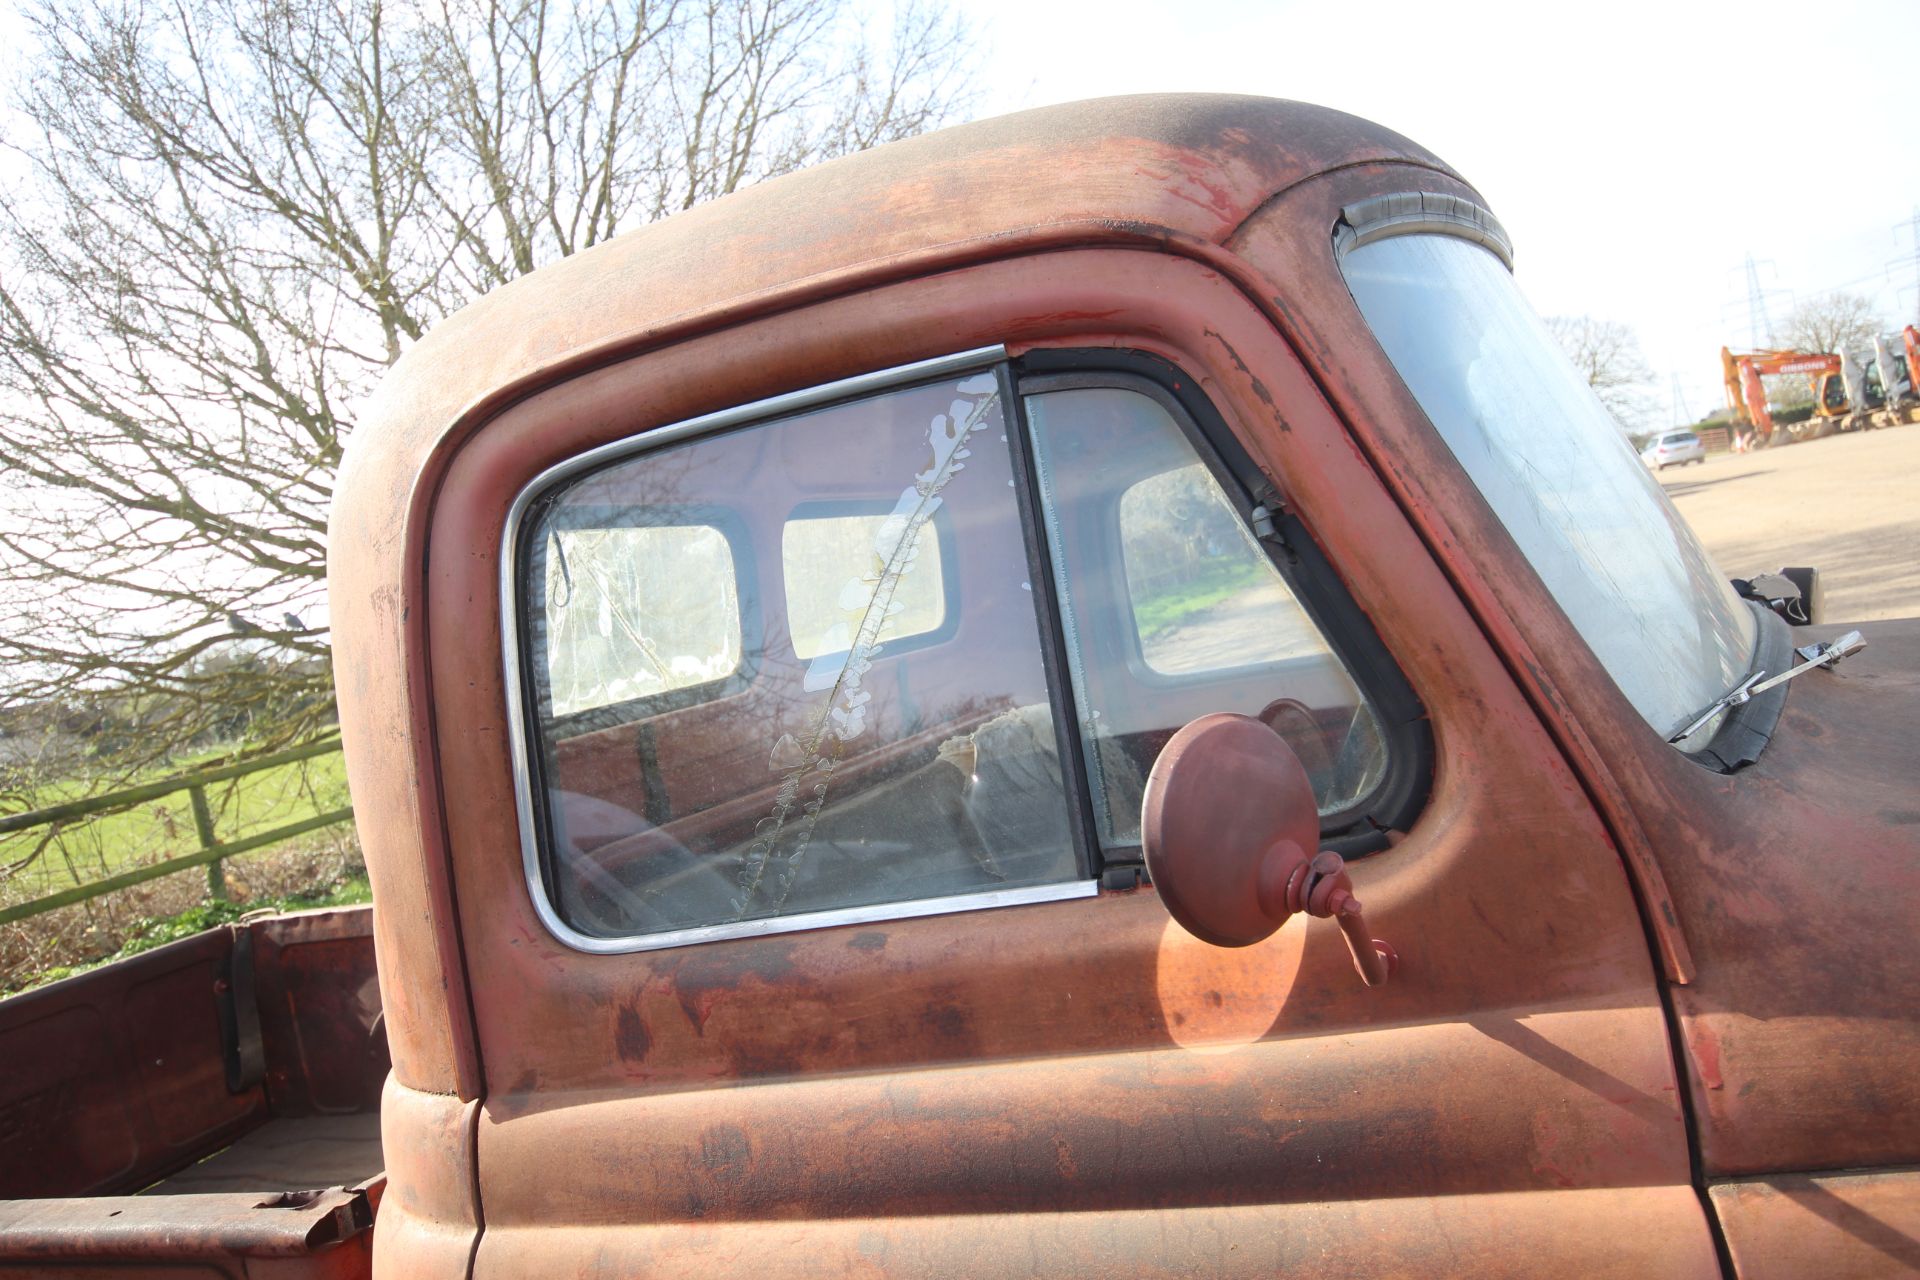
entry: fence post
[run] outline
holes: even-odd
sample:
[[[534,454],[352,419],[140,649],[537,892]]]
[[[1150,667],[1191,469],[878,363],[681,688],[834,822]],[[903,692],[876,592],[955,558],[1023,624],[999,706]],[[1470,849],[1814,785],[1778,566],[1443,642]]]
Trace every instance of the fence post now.
[[[202,784],[188,787],[197,836],[203,850],[211,848],[217,843],[211,814]],[[227,898],[222,861],[215,860],[207,864],[207,884],[210,897],[217,901]]]

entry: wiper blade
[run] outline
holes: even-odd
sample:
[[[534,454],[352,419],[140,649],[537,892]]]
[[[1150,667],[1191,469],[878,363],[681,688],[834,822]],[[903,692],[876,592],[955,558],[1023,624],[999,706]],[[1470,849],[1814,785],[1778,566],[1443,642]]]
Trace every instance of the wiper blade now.
[[[1817,667],[1830,667],[1841,659],[1864,648],[1865,640],[1858,630],[1846,633],[1832,641],[1799,647],[1794,651],[1804,662],[1769,678],[1764,671],[1754,672],[1733,689],[1710,705],[1693,720],[1668,738],[1669,743],[1679,743],[1699,731],[1723,711],[1743,704],[1759,694]]]

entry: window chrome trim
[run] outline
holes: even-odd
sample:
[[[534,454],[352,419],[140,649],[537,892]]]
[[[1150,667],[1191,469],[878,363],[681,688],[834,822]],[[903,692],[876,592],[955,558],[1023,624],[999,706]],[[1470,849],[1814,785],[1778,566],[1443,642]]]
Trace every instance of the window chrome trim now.
[[[541,471],[516,494],[505,521],[500,544],[498,588],[509,740],[524,877],[537,915],[554,938],[577,951],[595,954],[626,954],[706,942],[1089,897],[1098,894],[1097,880],[1079,880],[724,923],[662,933],[601,939],[567,925],[553,906],[542,874],[537,810],[534,803],[527,691],[523,678],[517,591],[520,534],[526,512],[536,500],[560,482],[616,460],[695,437],[889,389],[991,367],[1008,359],[1004,346],[993,345],[868,373],[773,397],[645,431],[585,451]]]
[[[1499,220],[1485,206],[1456,195],[1414,191],[1377,195],[1345,206],[1333,233],[1336,258],[1368,243],[1399,235],[1425,233],[1445,234],[1475,242],[1492,251],[1511,273],[1513,266],[1512,242]]]
[[[556,937],[575,950],[597,954],[627,954],[723,940],[776,935],[824,928],[928,917],[1009,906],[1026,905],[1097,896],[1099,886],[1096,880],[1074,880],[1034,886],[993,890],[928,899],[918,899],[783,916],[777,916],[617,938],[601,938],[580,933],[550,914],[544,891],[535,895],[535,902]]]

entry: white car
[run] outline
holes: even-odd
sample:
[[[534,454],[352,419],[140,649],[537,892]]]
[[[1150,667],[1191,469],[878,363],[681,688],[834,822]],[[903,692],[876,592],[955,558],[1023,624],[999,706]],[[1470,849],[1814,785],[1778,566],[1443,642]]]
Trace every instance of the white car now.
[[[1695,462],[1704,463],[1706,454],[1700,438],[1689,430],[1664,434],[1643,449],[1640,456],[1646,464],[1657,471],[1669,466]]]

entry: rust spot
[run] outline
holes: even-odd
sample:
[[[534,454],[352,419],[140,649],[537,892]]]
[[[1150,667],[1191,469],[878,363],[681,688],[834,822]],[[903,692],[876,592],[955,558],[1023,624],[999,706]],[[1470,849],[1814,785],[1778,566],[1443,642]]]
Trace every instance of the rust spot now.
[[[1794,714],[1785,717],[1788,728],[1795,734],[1810,739],[1818,739],[1825,736],[1826,730],[1819,720],[1808,715]]]
[[[711,1126],[702,1132],[700,1140],[700,1160],[705,1169],[719,1173],[728,1173],[738,1169],[749,1161],[751,1154],[750,1142],[744,1130],[732,1124],[719,1124]]]
[[[925,1007],[919,1012],[917,1023],[935,1053],[942,1055],[964,1055],[977,1051],[978,1032],[974,1024],[974,1008],[966,996],[951,985],[942,985],[927,991]]]
[[[968,1026],[968,1016],[963,1010],[951,1004],[927,1009],[921,1019],[924,1025],[944,1039],[954,1039],[964,1035]]]
[[[860,951],[875,952],[885,949],[888,941],[888,934],[877,931],[859,933],[849,940],[848,946]]]
[[[704,1037],[705,1025],[718,998],[714,993],[690,991],[676,987],[674,995],[696,1036]]]
[[[634,1062],[644,1060],[651,1047],[651,1038],[637,1010],[631,1007],[624,1007],[618,1014],[615,1037],[616,1050],[623,1060]]]
[[[1696,1025],[1691,1043],[1697,1073],[1704,1087],[1711,1090],[1724,1089],[1717,1038],[1706,1025]]]

